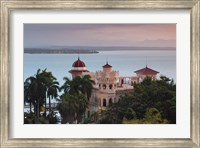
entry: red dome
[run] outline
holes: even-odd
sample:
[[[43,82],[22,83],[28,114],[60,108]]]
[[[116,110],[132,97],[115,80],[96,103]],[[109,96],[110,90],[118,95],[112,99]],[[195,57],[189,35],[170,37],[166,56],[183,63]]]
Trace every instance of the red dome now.
[[[72,67],[86,67],[84,62],[79,59],[79,58],[78,56],[78,60],[73,63]]]

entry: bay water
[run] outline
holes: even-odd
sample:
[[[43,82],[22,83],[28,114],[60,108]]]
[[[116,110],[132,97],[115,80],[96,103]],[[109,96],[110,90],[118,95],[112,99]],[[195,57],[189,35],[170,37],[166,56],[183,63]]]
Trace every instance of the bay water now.
[[[71,74],[68,71],[72,69],[73,62],[77,60],[79,55],[81,60],[85,63],[88,70],[94,72],[98,70],[102,70],[102,66],[108,61],[109,64],[113,66],[113,70],[119,71],[120,76],[133,76],[137,75],[133,72],[145,67],[146,65],[150,68],[159,72],[158,76],[163,75],[168,77],[172,79],[176,82],[176,50],[130,50],[126,51],[120,50],[122,51],[101,51],[96,54],[38,54],[24,54],[24,80],[30,76],[32,76],[37,73],[38,68],[42,70],[46,68],[47,70],[52,72],[57,79],[61,86],[64,82],[62,77],[67,77],[71,78]]]

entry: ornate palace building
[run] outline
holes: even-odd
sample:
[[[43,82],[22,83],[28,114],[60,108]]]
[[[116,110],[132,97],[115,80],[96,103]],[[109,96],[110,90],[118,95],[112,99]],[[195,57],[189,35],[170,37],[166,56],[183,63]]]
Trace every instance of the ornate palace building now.
[[[135,71],[136,75],[137,76],[120,76],[120,75],[119,71],[113,70],[111,65],[107,63],[101,67],[104,69],[93,72],[89,72],[84,62],[80,60],[79,56],[77,60],[73,63],[72,68],[69,72],[72,74],[72,79],[76,76],[90,75],[92,80],[94,80],[95,84],[93,87],[93,90],[92,95],[89,101],[89,107],[87,111],[87,115],[90,116],[90,114],[104,110],[112,103],[118,102],[120,96],[133,90],[133,83],[137,83],[141,82],[144,78],[148,76],[153,78],[154,80],[159,72],[156,71],[147,67],[143,68],[139,70]]]

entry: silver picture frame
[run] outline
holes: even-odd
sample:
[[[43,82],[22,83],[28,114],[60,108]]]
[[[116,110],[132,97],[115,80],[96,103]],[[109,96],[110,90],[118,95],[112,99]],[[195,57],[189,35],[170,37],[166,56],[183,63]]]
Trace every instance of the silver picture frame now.
[[[200,77],[200,32],[200,0],[165,0],[153,1],[139,0],[135,1],[129,0],[116,0],[106,1],[82,0],[78,1],[56,0],[51,1],[27,0],[0,0],[1,18],[0,17],[1,27],[0,25],[1,30],[0,47],[1,45],[0,56],[0,125],[1,131],[0,135],[1,139],[0,144],[1,147],[192,147],[196,148],[200,147]],[[11,129],[9,129],[9,104],[10,100],[9,99],[10,87],[13,83],[9,81],[10,79],[10,61],[13,60],[9,58],[10,52],[9,46],[10,42],[10,32],[9,28],[10,22],[10,15],[12,11],[21,9],[29,11],[30,10],[69,9],[120,9],[124,10],[137,9],[145,10],[152,9],[159,9],[163,10],[170,9],[186,9],[190,10],[191,18],[191,29],[190,27],[191,35],[190,64],[190,74],[191,78],[190,87],[191,96],[190,97],[191,101],[190,118],[191,118],[190,125],[191,138],[185,139],[175,139],[171,138],[163,139],[155,138],[157,139],[139,139],[141,138],[130,139],[66,139],[53,138],[41,139],[22,138],[16,139],[10,138],[9,134]]]

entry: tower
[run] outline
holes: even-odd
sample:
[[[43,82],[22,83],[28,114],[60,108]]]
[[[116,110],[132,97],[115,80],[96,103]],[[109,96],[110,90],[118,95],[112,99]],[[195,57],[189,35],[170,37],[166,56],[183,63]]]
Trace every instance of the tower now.
[[[78,56],[78,58],[72,65],[72,69],[68,72],[72,74],[72,78],[76,77],[77,76],[81,76],[83,72],[89,72],[86,67],[85,63],[83,61],[82,62]]]
[[[110,73],[112,70],[112,66],[108,64],[108,61],[103,67],[103,72],[106,73]]]

